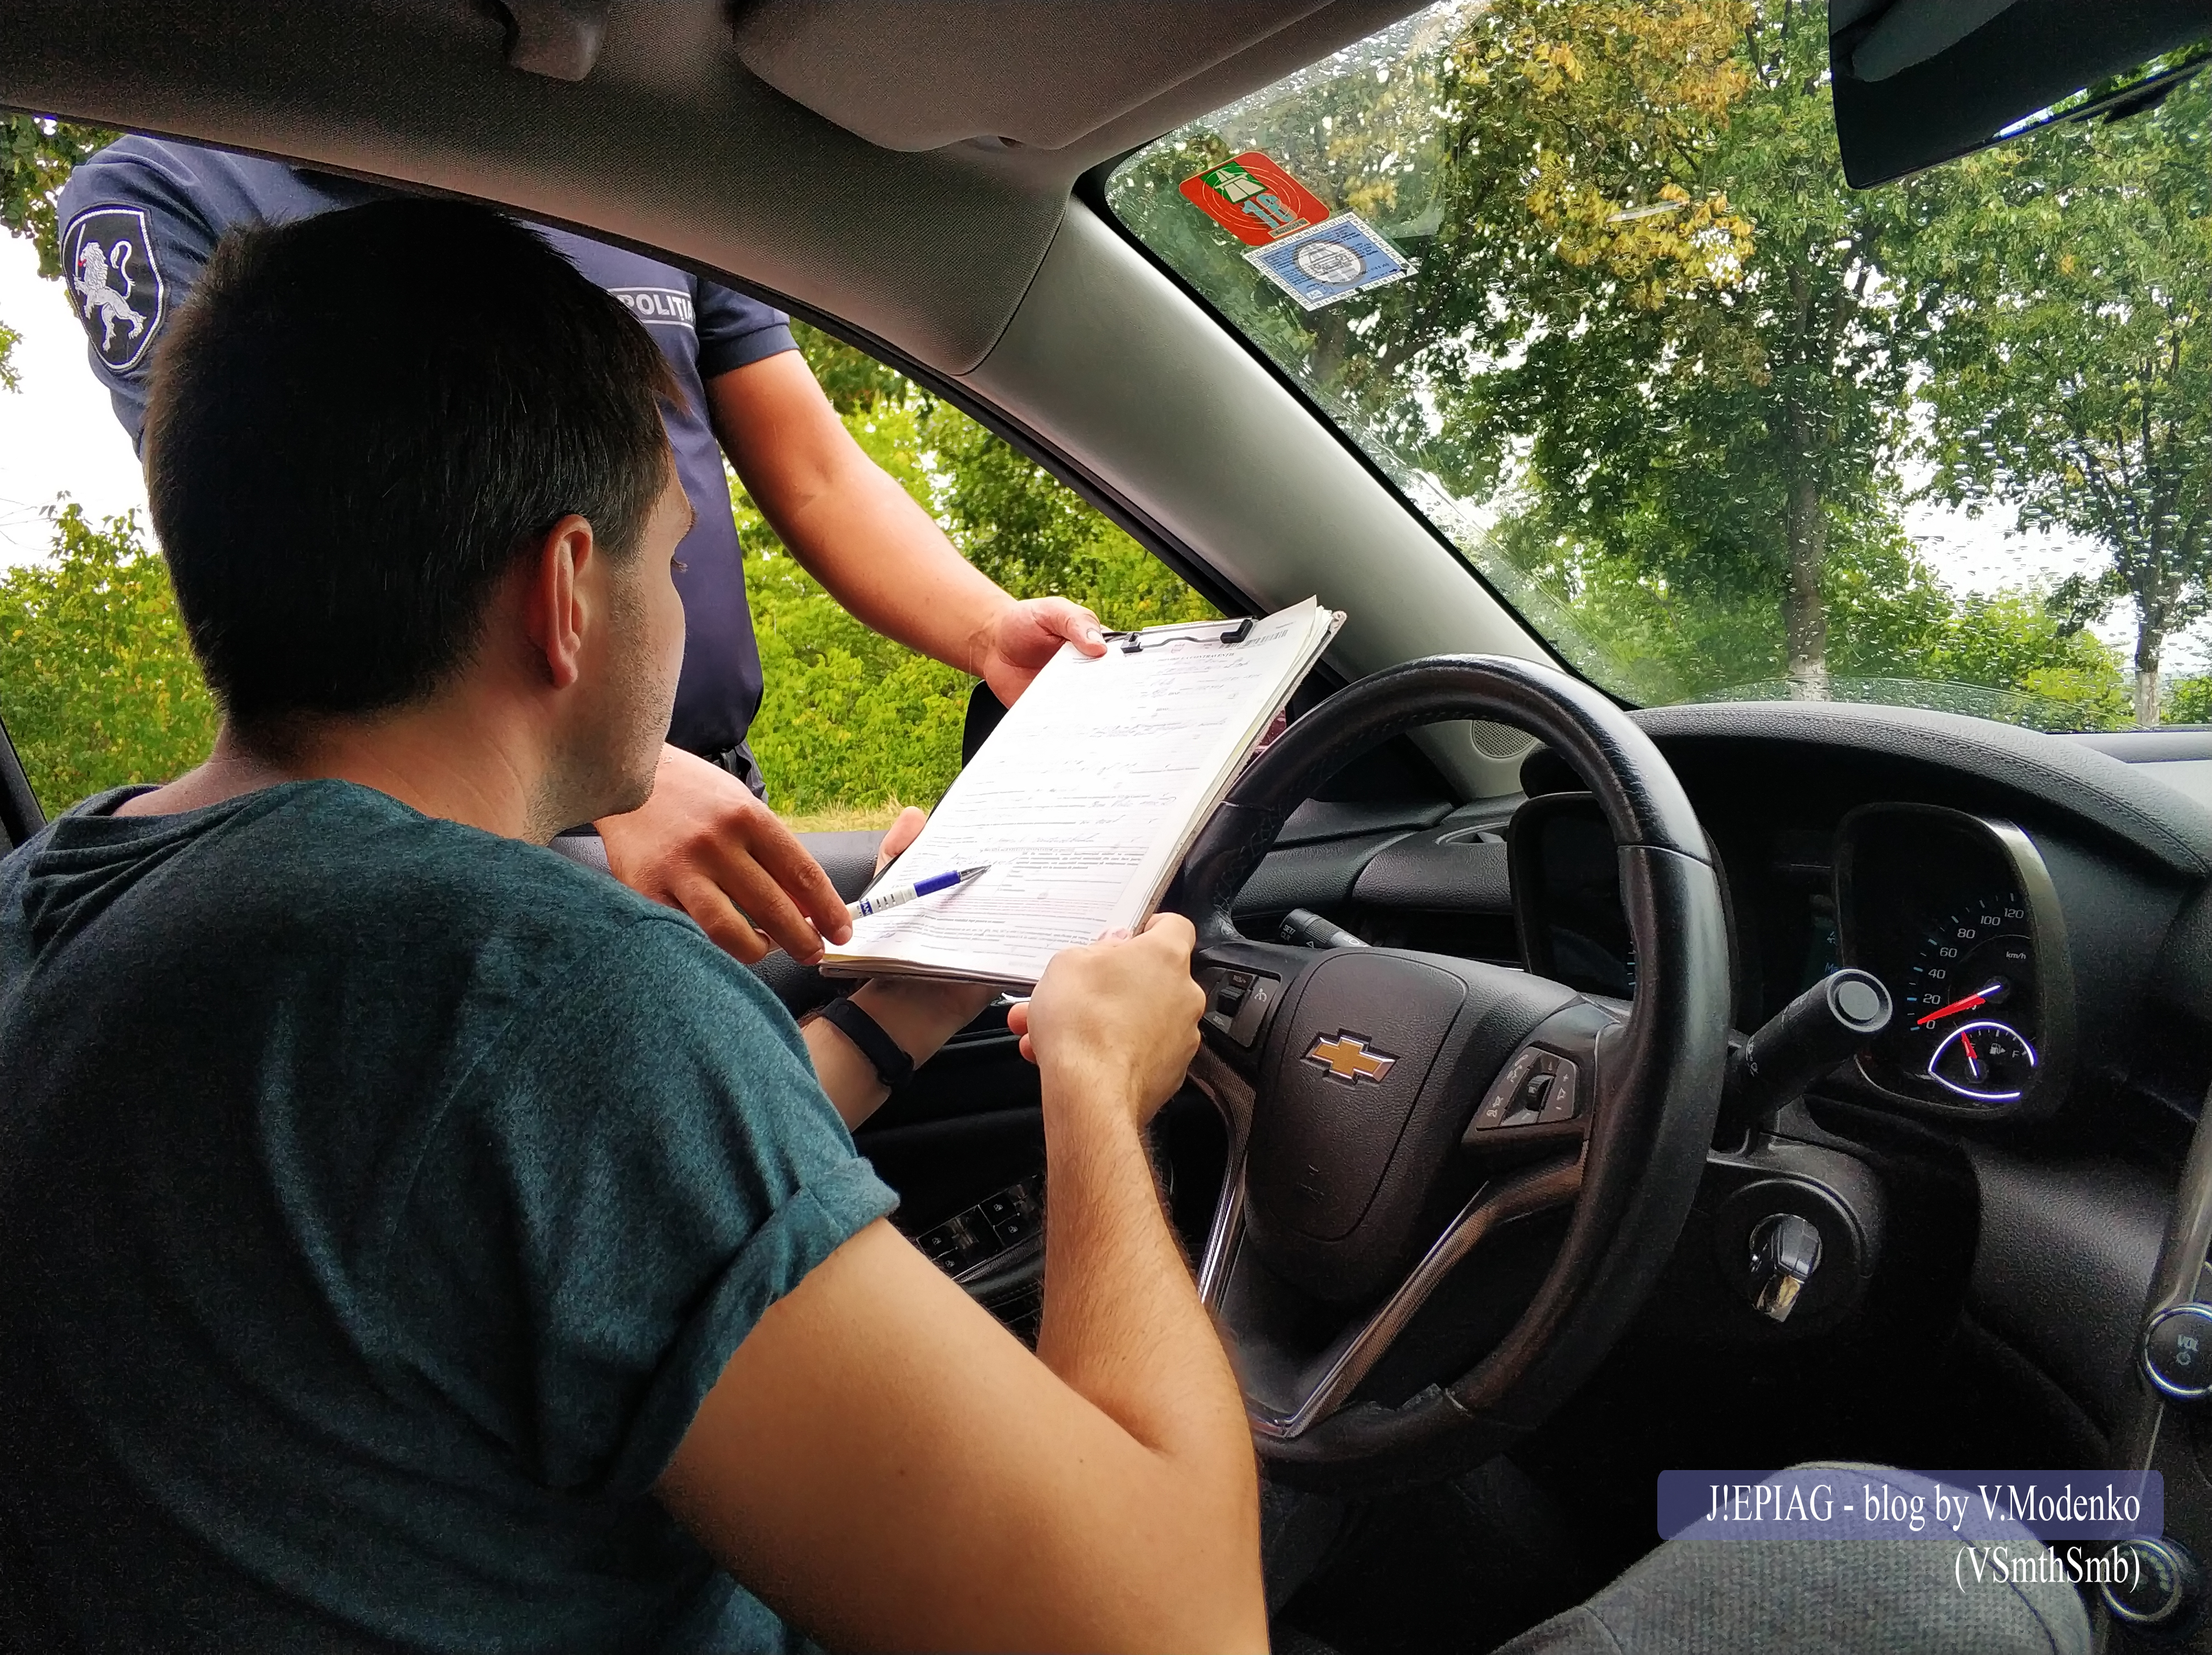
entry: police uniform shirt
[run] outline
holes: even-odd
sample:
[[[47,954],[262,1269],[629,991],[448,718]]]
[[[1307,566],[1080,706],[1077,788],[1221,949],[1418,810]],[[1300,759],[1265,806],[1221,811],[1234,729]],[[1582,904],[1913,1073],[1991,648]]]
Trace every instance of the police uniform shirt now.
[[[378,187],[279,162],[131,135],[107,147],[77,168],[60,195],[61,250],[70,303],[87,332],[90,359],[135,447],[141,441],[151,350],[227,228],[245,222],[284,223],[380,198]],[[677,552],[688,635],[669,740],[690,751],[714,757],[740,746],[762,697],[762,670],[745,597],[739,546],[722,454],[708,418],[704,383],[724,373],[795,347],[783,313],[663,262],[542,226],[538,233],[635,314],[659,345],[686,394],[686,405],[665,414],[677,468],[697,520]],[[496,280],[496,272],[455,272],[456,280]],[[737,769],[757,781],[747,753]]]

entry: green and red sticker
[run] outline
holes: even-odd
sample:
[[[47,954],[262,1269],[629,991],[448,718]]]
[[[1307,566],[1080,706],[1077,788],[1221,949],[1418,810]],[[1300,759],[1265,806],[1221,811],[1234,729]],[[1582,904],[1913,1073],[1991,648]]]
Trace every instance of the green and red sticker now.
[[[1247,150],[1182,182],[1180,193],[1243,242],[1255,246],[1266,246],[1292,233],[1322,223],[1331,216],[1328,206],[1266,155]]]

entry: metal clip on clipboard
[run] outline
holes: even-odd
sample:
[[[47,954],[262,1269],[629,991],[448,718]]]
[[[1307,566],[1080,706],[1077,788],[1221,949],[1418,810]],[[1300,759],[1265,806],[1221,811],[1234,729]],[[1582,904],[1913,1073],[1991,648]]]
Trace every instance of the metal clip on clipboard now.
[[[1140,654],[1146,646],[1143,631],[1105,631],[1102,636],[1104,640],[1121,640],[1121,648],[1123,654]],[[1249,636],[1255,623],[1255,618],[1248,616],[1242,618],[1231,629],[1218,635],[1215,641],[1224,645],[1241,643]],[[1201,642],[1207,641],[1203,636],[1182,629],[1176,629],[1172,636],[1156,636],[1153,642],[1157,647],[1179,642]],[[1154,629],[1154,632],[1167,632],[1169,629]]]

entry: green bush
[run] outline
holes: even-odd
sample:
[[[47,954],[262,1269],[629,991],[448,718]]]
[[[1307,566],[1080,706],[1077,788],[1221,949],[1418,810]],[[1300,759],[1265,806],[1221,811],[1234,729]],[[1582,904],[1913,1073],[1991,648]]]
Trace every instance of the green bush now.
[[[2168,683],[2161,721],[2173,724],[2212,724],[2212,675],[2198,675],[2174,678]]]
[[[216,726],[216,710],[187,645],[164,563],[145,545],[135,514],[93,526],[75,503],[54,514],[54,543],[43,560],[10,569],[0,581],[0,710],[33,788],[49,812],[124,782],[166,780],[206,758]]]

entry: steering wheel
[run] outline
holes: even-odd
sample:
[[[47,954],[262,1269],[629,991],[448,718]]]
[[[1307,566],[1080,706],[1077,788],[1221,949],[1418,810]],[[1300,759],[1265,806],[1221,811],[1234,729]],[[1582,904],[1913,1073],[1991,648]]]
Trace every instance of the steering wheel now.
[[[1359,680],[1297,721],[1246,770],[1186,857],[1171,903],[1198,928],[1194,969],[1209,994],[1200,1052],[1190,1076],[1221,1112],[1229,1137],[1227,1171],[1200,1268],[1200,1291],[1231,1347],[1263,1466],[1280,1482],[1340,1493],[1375,1491],[1450,1476],[1500,1453],[1590,1373],[1640,1306],[1674,1247],[1700,1177],[1722,1092],[1730,974],[1721,897],[1705,836],[1680,785],[1650,739],[1603,696],[1562,672],[1516,659],[1431,656]],[[1347,762],[1383,739],[1425,723],[1471,719],[1504,723],[1537,735],[1571,765],[1595,796],[1618,848],[1620,890],[1635,947],[1635,999],[1625,1011],[1520,970],[1440,955],[1383,948],[1310,949],[1245,940],[1229,908],[1293,810]]]

